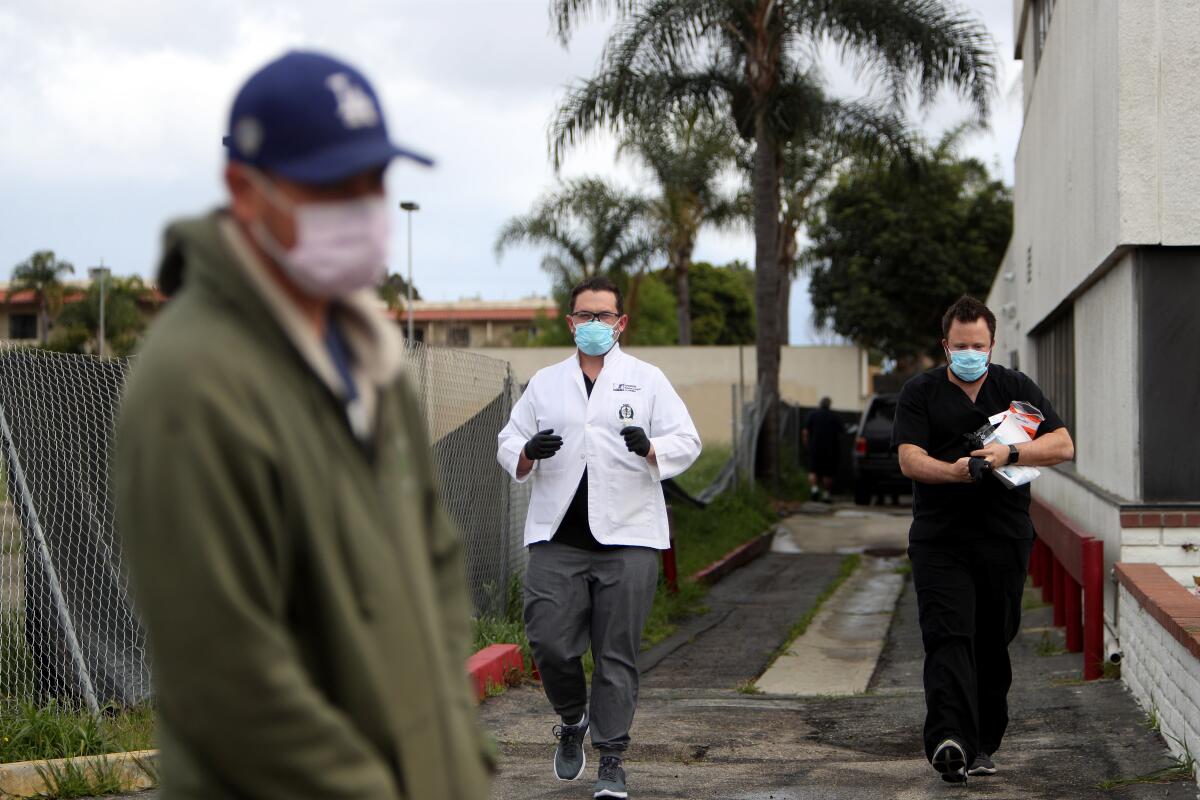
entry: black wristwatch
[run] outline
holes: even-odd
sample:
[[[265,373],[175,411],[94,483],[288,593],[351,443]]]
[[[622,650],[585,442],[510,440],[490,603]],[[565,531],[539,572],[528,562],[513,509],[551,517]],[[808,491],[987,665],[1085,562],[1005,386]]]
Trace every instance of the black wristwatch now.
[[[1018,464],[1019,455],[1019,451],[1015,444],[1009,444],[1009,452],[1008,465]]]

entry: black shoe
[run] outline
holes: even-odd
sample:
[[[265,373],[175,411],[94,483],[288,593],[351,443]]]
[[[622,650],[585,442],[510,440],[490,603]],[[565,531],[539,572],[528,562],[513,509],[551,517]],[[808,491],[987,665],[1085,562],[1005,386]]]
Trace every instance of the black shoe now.
[[[968,774],[972,776],[987,776],[996,774],[997,769],[989,755],[985,753],[980,753],[976,757],[969,769]]]
[[[594,800],[601,800],[605,798],[616,798],[620,800],[628,797],[625,779],[625,772],[621,766],[622,759],[615,756],[602,756],[598,776],[598,780],[594,788]]]
[[[931,760],[932,766],[941,776],[944,781],[952,783],[965,783],[967,779],[966,759],[965,752],[960,744],[952,739],[948,739],[939,744],[935,750]]]
[[[552,732],[559,742],[555,751],[554,762],[554,771],[557,778],[562,781],[574,781],[582,775],[586,767],[586,758],[583,745],[590,721],[585,713],[581,722],[576,725],[556,725]]]

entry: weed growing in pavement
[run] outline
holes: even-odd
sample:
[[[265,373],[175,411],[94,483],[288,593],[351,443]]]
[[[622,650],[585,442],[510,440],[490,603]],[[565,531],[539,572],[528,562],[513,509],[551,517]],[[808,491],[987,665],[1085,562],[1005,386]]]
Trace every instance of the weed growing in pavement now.
[[[1137,784],[1163,784],[1181,781],[1195,781],[1195,760],[1186,748],[1182,756],[1173,758],[1173,763],[1167,767],[1142,775],[1105,780],[1097,784],[1097,788],[1105,791],[1109,791]]]
[[[1152,703],[1150,708],[1142,724],[1148,730],[1152,732],[1160,732],[1161,728],[1161,724],[1158,711],[1156,704]]]
[[[736,687],[736,691],[742,694],[755,695],[764,694],[763,690],[758,687],[753,679],[744,682]]]
[[[1102,664],[1102,678],[1108,680],[1120,680],[1121,676],[1121,664],[1112,662],[1105,659]]]

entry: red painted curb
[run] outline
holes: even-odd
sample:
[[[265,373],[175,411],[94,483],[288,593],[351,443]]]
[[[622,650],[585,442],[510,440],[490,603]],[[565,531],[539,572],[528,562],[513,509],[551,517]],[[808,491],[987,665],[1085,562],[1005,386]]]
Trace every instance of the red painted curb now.
[[[467,670],[472,680],[477,700],[484,700],[489,686],[505,686],[512,674],[524,672],[524,661],[519,647],[514,644],[492,644],[475,653],[467,660]]]
[[[720,580],[730,573],[756,559],[770,549],[774,536],[773,530],[768,532],[737,547],[719,559],[695,573],[691,579],[697,582],[708,584],[714,583]]]

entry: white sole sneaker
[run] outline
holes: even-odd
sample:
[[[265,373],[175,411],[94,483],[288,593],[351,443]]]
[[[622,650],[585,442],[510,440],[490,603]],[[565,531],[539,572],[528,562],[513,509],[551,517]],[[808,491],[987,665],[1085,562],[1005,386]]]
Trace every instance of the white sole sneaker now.
[[[935,750],[931,760],[932,766],[941,776],[944,781],[952,783],[965,783],[967,779],[967,767],[964,750],[958,742],[952,739],[948,739],[939,744]]]
[[[552,759],[552,768],[555,774],[556,779],[562,782],[572,782],[578,780],[586,770],[586,751],[581,747],[581,765],[578,773],[573,777],[562,777],[558,775],[557,768],[557,758]]]

